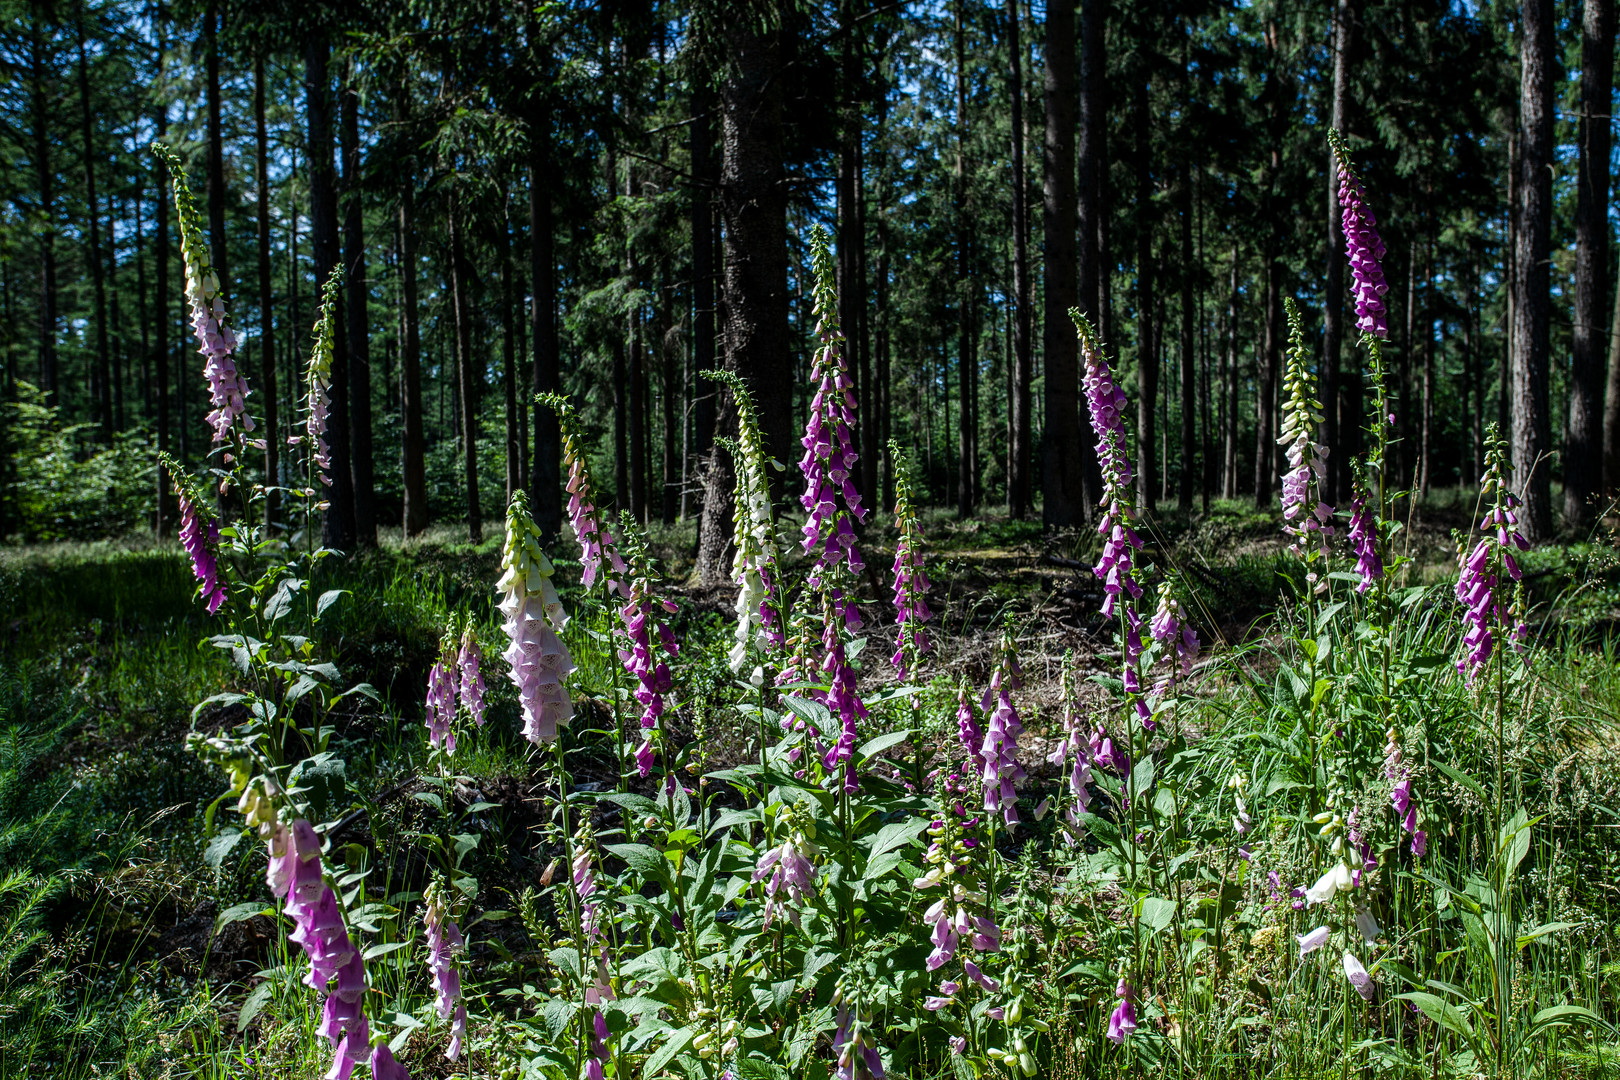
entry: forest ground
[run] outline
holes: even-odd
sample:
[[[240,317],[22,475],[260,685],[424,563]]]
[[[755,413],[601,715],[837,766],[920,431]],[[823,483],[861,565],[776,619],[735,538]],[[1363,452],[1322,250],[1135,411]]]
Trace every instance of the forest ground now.
[[[261,857],[246,844],[211,867],[202,815],[224,784],[183,749],[186,733],[232,721],[216,707],[192,708],[232,681],[227,655],[208,646],[209,622],[192,600],[190,569],[176,543],[138,535],[119,541],[12,549],[0,557],[0,998],[12,1011],[0,1020],[0,1060],[61,1064],[65,1076],[88,1075],[92,1065],[135,1076],[179,1054],[226,1061],[243,1050],[238,1030],[268,1021],[244,1001],[250,976],[274,963],[278,935],[264,916],[220,918],[263,895]],[[476,611],[489,662],[491,723],[460,760],[459,799],[490,803],[479,872],[492,908],[509,908],[550,858],[528,836],[537,826],[538,766],[516,734],[516,707],[499,662],[491,605],[499,537],[471,547],[440,527],[408,544],[387,536],[382,548],[322,571],[353,595],[321,624],[322,645],[349,681],[368,680],[382,697],[337,718],[353,791],[371,812],[406,830],[423,805],[412,799],[423,759],[422,694],[447,612]],[[929,693],[947,716],[956,683],[985,684],[1002,625],[1016,625],[1026,684],[1018,700],[1029,734],[1020,749],[1032,802],[1056,779],[1045,758],[1060,717],[1066,656],[1079,698],[1101,701],[1104,691],[1087,679],[1118,664],[1110,627],[1096,612],[1101,592],[1088,567],[1096,545],[1090,534],[1052,534],[994,513],[966,521],[935,511],[925,519],[937,648]],[[1150,535],[1143,557],[1177,566],[1194,599],[1199,632],[1216,656],[1266,638],[1268,615],[1297,588],[1298,570],[1283,544],[1277,517],[1220,501],[1188,520],[1168,514]],[[1543,548],[1525,558],[1540,635],[1583,632],[1584,651],[1559,653],[1565,666],[1595,657],[1620,615],[1620,570],[1611,521],[1595,541]],[[701,735],[712,766],[749,753],[751,736],[726,709],[706,709],[703,687],[726,686],[734,591],[674,584],[690,699],[673,722],[676,739]],[[1474,510],[1473,492],[1444,492],[1411,516],[1404,535],[1409,583],[1444,581],[1456,571],[1453,530],[1466,529]],[[894,538],[880,523],[864,539],[869,572],[865,611],[873,640],[861,666],[864,689],[891,683],[892,617],[885,586]],[[533,948],[518,918],[481,926],[472,978],[489,986],[518,983]],[[691,574],[691,523],[652,530],[652,550],[673,583]],[[582,701],[577,727],[605,720],[601,701]],[[1612,718],[1620,700],[1595,703]]]

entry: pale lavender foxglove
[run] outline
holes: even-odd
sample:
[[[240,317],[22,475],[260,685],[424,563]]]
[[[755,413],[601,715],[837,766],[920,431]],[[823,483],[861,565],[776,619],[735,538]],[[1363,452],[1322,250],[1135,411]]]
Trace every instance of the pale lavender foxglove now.
[[[891,439],[889,446],[890,460],[896,463],[896,528],[899,533],[893,567],[893,600],[897,615],[897,648],[891,660],[898,677],[903,681],[910,678],[918,658],[930,651],[931,643],[924,625],[933,617],[924,595],[930,587],[919,548],[920,528],[913,502],[914,496],[911,468],[905,466],[898,444]]]
[[[1369,505],[1365,493],[1358,493],[1353,500],[1347,536],[1356,559],[1355,569],[1360,578],[1354,590],[1359,594],[1364,594],[1384,577],[1384,566],[1379,553],[1375,514]]]
[[[665,698],[673,690],[673,679],[666,659],[657,654],[661,651],[673,660],[680,649],[667,624],[660,619],[660,612],[673,613],[677,606],[669,600],[655,600],[651,594],[652,583],[645,557],[637,544],[632,544],[631,578],[625,603],[618,611],[629,647],[617,649],[617,654],[624,669],[636,681],[632,694],[643,710],[640,719],[642,740],[633,754],[639,774],[643,778],[650,775],[654,761],[653,741],[667,704]]]
[[[539,547],[539,531],[529,512],[526,494],[520,489],[514,492],[508,509],[506,536],[502,554],[503,574],[496,586],[503,596],[498,608],[504,617],[503,628],[510,643],[502,655],[509,665],[509,678],[518,689],[525,738],[538,745],[556,741],[559,725],[566,725],[573,716],[572,702],[563,680],[575,667],[567,649],[558,636],[568,621],[551,580],[554,568]]]
[[[1084,364],[1084,384],[1091,426],[1096,439],[1095,449],[1104,482],[1097,532],[1105,538],[1102,555],[1093,572],[1104,584],[1103,614],[1111,618],[1122,593],[1138,599],[1142,593],[1132,574],[1133,552],[1142,545],[1131,524],[1136,515],[1133,488],[1133,470],[1126,448],[1127,443],[1124,414],[1128,399],[1114,381],[1111,367],[1089,324],[1075,311],[1071,311],[1080,339],[1081,358]]]
[[[566,489],[570,496],[567,508],[570,523],[581,549],[582,583],[587,590],[593,587],[605,562],[611,573],[603,578],[606,593],[623,592],[622,576],[628,571],[612,534],[595,502],[596,490],[591,480],[584,438],[574,409],[560,394],[548,393],[538,397],[556,412],[561,433],[563,461],[569,471]]]
[[[1333,533],[1333,509],[1319,497],[1326,477],[1325,460],[1329,451],[1314,440],[1317,428],[1323,421],[1320,402],[1316,401],[1314,379],[1308,367],[1303,325],[1296,303],[1288,296],[1285,305],[1290,330],[1284,384],[1280,444],[1284,446],[1289,469],[1282,477],[1282,505],[1285,533],[1293,537],[1291,548],[1310,562],[1326,551],[1328,540]],[[1308,571],[1307,582],[1315,592],[1325,592],[1328,581],[1313,568]]]
[[[451,1021],[451,1037],[445,1053],[446,1058],[453,1062],[458,1060],[463,1049],[467,1025],[467,1012],[462,995],[458,957],[464,948],[464,940],[445,899],[443,886],[436,882],[430,885],[424,896],[425,903],[424,918],[429,970],[434,983],[436,1008],[441,1020]]]
[[[457,662],[460,684],[459,689],[461,703],[477,726],[484,726],[485,702],[484,697],[486,689],[481,672],[481,653],[470,620],[463,632]]]
[[[211,514],[205,517],[187,488],[181,488],[178,497],[181,520],[178,535],[183,548],[191,559],[194,575],[199,583],[198,592],[209,614],[215,614],[226,600],[227,592],[219,573],[217,555],[220,533],[218,524]]]
[[[983,760],[981,775],[984,809],[989,812],[1000,812],[1008,826],[1016,825],[1020,820],[1016,810],[1017,793],[1014,784],[1025,778],[1025,771],[1016,758],[1019,737],[1024,729],[1010,693],[1022,686],[1021,674],[1013,648],[1013,636],[1009,631],[1003,634],[999,664],[980,704],[985,714],[985,731],[980,753]]]

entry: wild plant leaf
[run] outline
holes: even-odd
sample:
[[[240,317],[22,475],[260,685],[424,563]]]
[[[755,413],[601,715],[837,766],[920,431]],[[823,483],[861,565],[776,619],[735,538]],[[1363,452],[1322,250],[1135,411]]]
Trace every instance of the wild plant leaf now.
[[[1142,922],[1155,932],[1163,930],[1174,919],[1177,908],[1176,901],[1155,897],[1147,897],[1142,900],[1140,906],[1140,917]]]
[[[654,1054],[650,1057],[642,1068],[641,1075],[652,1080],[680,1053],[684,1050],[694,1037],[699,1029],[689,1026],[671,1032],[666,1040]]]
[[[384,956],[403,948],[411,943],[407,941],[398,941],[396,942],[378,943],[367,948],[362,955],[362,959],[368,962],[379,957]]]
[[[225,860],[247,834],[245,830],[227,827],[223,829],[210,840],[204,851],[204,861],[207,866],[217,871],[221,868]]]
[[[245,1032],[270,999],[274,991],[274,982],[264,981],[254,988],[244,1001],[239,1013],[235,1029],[238,1034]]]
[[[1412,1001],[1431,1021],[1462,1037],[1476,1054],[1482,1053],[1483,1049],[1476,1034],[1465,1016],[1454,1005],[1436,995],[1420,991],[1414,991],[1396,996],[1398,1000]]]
[[[910,732],[901,730],[884,734],[868,741],[857,749],[858,756],[863,762],[888,749],[906,742],[910,736]]]
[[[243,921],[262,914],[274,918],[275,910],[258,901],[250,901],[236,904],[227,909],[218,916],[215,921],[215,934],[226,926],[239,921]]]
[[[332,589],[322,593],[317,601],[315,611],[315,619],[319,620],[330,607],[342,596],[348,594],[349,590],[341,589]]]
[[[1518,949],[1524,949],[1530,944],[1549,936],[1571,928],[1576,924],[1569,922],[1560,921],[1542,924],[1518,936],[1516,940]]]

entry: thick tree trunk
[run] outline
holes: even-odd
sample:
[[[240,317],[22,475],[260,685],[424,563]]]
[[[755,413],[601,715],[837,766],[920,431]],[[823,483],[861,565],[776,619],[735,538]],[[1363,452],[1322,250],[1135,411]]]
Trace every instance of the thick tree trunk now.
[[[1029,276],[1029,243],[1028,186],[1025,156],[1026,129],[1019,0],[1006,0],[1005,17],[1009,62],[1009,95],[1011,103],[1013,269],[1012,274],[1012,349],[1008,470],[1009,515],[1016,520],[1026,517],[1030,511],[1031,429],[1032,416],[1031,287]],[[1089,99],[1083,94],[1089,77],[1082,60],[1080,211],[1079,223],[1082,252],[1092,252],[1092,267],[1087,267],[1084,253],[1081,258],[1081,281],[1085,282],[1088,268],[1094,274],[1094,240],[1088,245],[1085,241],[1094,192],[1094,163],[1086,160]],[[1090,31],[1089,19],[1098,0],[1090,0],[1082,24],[1085,33]],[[1093,165],[1092,182],[1088,187],[1087,164]]]
[[[1081,439],[1077,397],[1079,383],[1076,334],[1067,311],[1076,305],[1075,76],[1074,0],[1048,0],[1046,30],[1045,112],[1043,217],[1045,248],[1043,352],[1045,360],[1043,466],[1043,522],[1049,527],[1073,527],[1081,524],[1084,517],[1082,454],[1087,452]]]
[[[972,310],[971,233],[965,160],[967,88],[962,0],[954,4],[955,106],[956,153],[953,172],[955,231],[959,403],[958,416],[959,434],[957,508],[959,518],[966,519],[972,515],[974,508],[974,458],[972,410],[973,371],[977,363],[972,333]]]
[[[340,257],[336,185],[334,173],[331,87],[328,66],[329,47],[325,39],[317,35],[307,41],[305,55],[311,226],[315,280],[322,288]],[[352,483],[349,458],[347,344],[339,322],[331,382],[327,442],[330,449],[332,483],[323,520],[323,544],[346,553],[354,548],[355,530]]]
[[[1102,337],[1106,349],[1111,328],[1106,301],[1109,289],[1104,252],[1106,232],[1106,186],[1101,179],[1106,163],[1105,39],[1107,0],[1084,0],[1080,17],[1080,48],[1077,211],[1078,259],[1077,302]],[[1082,502],[1087,521],[1091,519],[1091,509],[1101,497],[1101,471],[1095,454],[1091,449],[1086,409],[1077,405],[1077,416]]]
[[[531,336],[533,343],[533,390],[538,394],[560,391],[559,349],[556,325],[555,242],[553,230],[551,145],[552,117],[549,103],[540,93],[536,74],[529,113],[529,160],[528,164],[530,240]],[[531,496],[537,525],[548,543],[559,534],[562,518],[562,495],[560,431],[553,409],[536,402],[533,415],[534,449],[530,476]],[[531,22],[528,33],[530,51],[537,50],[535,23]],[[529,61],[538,64],[537,55]]]
[[[1327,253],[1323,313],[1323,351],[1321,389],[1323,408],[1322,444],[1332,449],[1323,496],[1330,504],[1339,500],[1341,491],[1349,491],[1352,449],[1360,429],[1359,393],[1352,410],[1348,385],[1341,388],[1340,353],[1345,336],[1344,321],[1345,266],[1338,195],[1338,175],[1331,149],[1326,147],[1327,224]],[[1354,0],[1336,0],[1333,16],[1333,78],[1330,128],[1343,132],[1347,124],[1350,99],[1349,58],[1355,21]],[[1358,373],[1349,381],[1359,381]]]
[[[1607,381],[1605,407],[1605,491],[1611,492],[1620,487],[1620,439],[1620,288],[1616,288],[1612,309],[1607,367]],[[1620,265],[1615,268],[1615,280],[1620,284]],[[1607,452],[1613,447],[1617,452],[1612,456]]]
[[[280,483],[279,460],[281,437],[278,426],[277,382],[271,244],[270,189],[265,93],[265,65],[262,53],[254,59],[255,172],[257,191],[257,261],[260,319],[260,387],[263,436],[265,441],[264,474],[267,489],[264,526],[267,532],[275,527],[280,503],[277,487]]]
[[[683,461],[680,451],[684,423],[679,423],[677,418],[685,415],[677,408],[682,384],[680,366],[672,335],[668,331],[666,318],[659,320],[666,325],[658,335],[656,347],[661,369],[662,484],[661,519],[666,526],[676,522],[682,486]],[[661,296],[669,297],[673,292],[666,281],[660,291]]]
[[[344,222],[345,300],[349,385],[349,427],[350,465],[356,545],[363,548],[377,547],[374,483],[373,432],[370,368],[369,301],[363,218],[363,183],[358,126],[358,92],[355,61],[351,58],[340,110],[343,180],[345,192]]]
[[[451,288],[454,313],[460,423],[462,442],[468,536],[471,543],[482,541],[482,523],[477,463],[477,440],[479,432],[479,415],[478,404],[482,387],[472,356],[471,336],[470,286],[465,251],[465,225],[459,195],[452,195],[449,215]]]
[[[1159,389],[1159,357],[1153,316],[1155,310],[1153,238],[1154,227],[1151,132],[1148,77],[1143,72],[1135,87],[1133,124],[1136,140],[1134,151],[1137,249],[1136,254],[1137,287],[1136,310],[1138,345],[1137,443],[1138,493],[1140,506],[1150,513],[1154,511],[1159,490],[1159,466],[1157,460],[1157,412]]]
[[[225,210],[227,198],[223,170],[223,139],[221,113],[221,90],[218,35],[219,13],[216,0],[210,0],[205,10],[203,32],[204,40],[207,122],[206,170],[206,186],[210,235],[210,258],[224,293],[235,296],[228,271],[229,259]]]
[[[1564,515],[1571,527],[1585,528],[1596,513],[1595,499],[1603,486],[1608,445],[1603,426],[1603,327],[1608,285],[1608,222],[1615,23],[1613,0],[1583,0],[1581,114],[1578,129],[1579,156],[1577,182],[1575,296],[1569,411],[1566,433]]]
[[[95,365],[97,400],[102,440],[110,443],[115,424],[113,401],[113,376],[108,340],[106,277],[102,254],[101,234],[89,86],[88,64],[85,45],[84,4],[81,0],[76,21],[77,47],[77,77],[81,111],[81,129],[89,245],[88,260],[92,281],[93,313],[96,346]]]
[[[1420,496],[1426,498],[1430,490],[1433,443],[1432,438],[1434,375],[1434,356],[1432,295],[1433,273],[1433,241],[1430,237],[1425,246],[1425,258],[1422,278],[1423,290],[1419,324],[1421,337],[1418,342],[1416,355],[1420,371],[1420,393],[1419,442],[1416,488]]]
[[[1237,369],[1236,320],[1238,297],[1238,249],[1234,241],[1229,272],[1228,299],[1224,317],[1224,334],[1219,421],[1223,445],[1221,476],[1221,492],[1224,499],[1235,500],[1237,496],[1237,471],[1238,414],[1236,394],[1237,384]]]
[[[758,400],[760,422],[770,454],[784,463],[796,460],[792,412],[792,369],[788,343],[788,302],[786,264],[786,192],[782,182],[782,144],[779,28],[762,26],[751,18],[728,20],[724,32],[730,63],[722,92],[722,168],[721,203],[725,229],[723,279],[725,364],[749,385]],[[697,569],[703,582],[712,584],[725,579],[727,568],[725,553],[730,534],[733,476],[728,456],[716,453],[708,478]],[[728,430],[734,428],[735,414],[728,401],[719,420]]]
[[[649,520],[648,498],[649,474],[648,448],[645,436],[648,407],[646,391],[646,343],[641,311],[637,308],[631,313],[629,331],[629,362],[627,376],[628,383],[629,493],[628,504],[632,517],[644,526]]]
[[[858,491],[868,503],[874,498],[867,481],[871,451],[868,447],[877,429],[870,394],[870,373],[863,362],[870,358],[862,349],[862,317],[865,301],[863,248],[865,240],[860,211],[862,176],[861,147],[864,121],[861,96],[862,71],[857,52],[857,40],[860,36],[858,0],[841,0],[839,6],[841,43],[842,93],[838,171],[835,187],[838,232],[836,243],[840,325],[845,337],[845,358],[854,380],[858,406],[855,444],[862,453],[855,476]]]
[[[1274,255],[1268,251],[1266,258],[1264,344],[1258,360],[1256,409],[1257,415],[1254,490],[1256,508],[1263,510],[1270,506],[1274,487],[1274,456],[1278,361],[1281,334],[1279,321],[1281,268]]]
[[[397,225],[400,237],[402,339],[401,343],[402,423],[403,532],[407,539],[425,531],[429,520],[425,474],[425,446],[421,375],[421,346],[418,313],[417,240],[414,199],[414,168],[406,168],[401,178]]]
[[[1524,505],[1523,526],[1528,540],[1549,540],[1553,534],[1549,465],[1540,458],[1551,449],[1549,397],[1550,248],[1553,103],[1552,82],[1554,19],[1552,0],[1525,0],[1522,6],[1521,100],[1520,105],[1521,133],[1514,295],[1512,395],[1514,483],[1519,487]]]
[[[513,262],[511,254],[510,225],[504,214],[497,235],[499,249],[502,301],[502,384],[504,395],[504,426],[505,502],[509,504],[514,493],[523,487],[521,463],[522,447],[518,430],[518,381],[514,322],[521,322],[522,314],[516,299]],[[506,201],[506,194],[503,190],[503,205]]]

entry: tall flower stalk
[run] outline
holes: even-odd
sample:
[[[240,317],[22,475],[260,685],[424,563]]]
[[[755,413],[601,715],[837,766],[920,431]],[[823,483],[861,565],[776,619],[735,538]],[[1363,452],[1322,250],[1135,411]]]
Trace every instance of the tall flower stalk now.
[[[288,436],[289,445],[297,445],[303,438],[308,440],[309,488],[312,496],[317,479],[323,487],[331,487],[331,455],[326,439],[330,410],[330,388],[335,357],[336,311],[344,270],[340,263],[335,265],[323,288],[314,334],[314,342],[306,372],[305,433],[301,436],[295,432]]]
[[[220,569],[218,558],[221,536],[218,520],[204,504],[205,500],[177,461],[166,454],[160,454],[160,465],[168,471],[176,495],[181,518],[178,537],[191,562],[194,576],[198,582],[198,595],[210,615],[216,614],[228,598],[228,590]]]
[[[1302,318],[1293,297],[1285,297],[1284,302],[1289,329],[1289,346],[1286,357],[1280,443],[1284,447],[1289,470],[1282,477],[1282,506],[1285,533],[1292,537],[1291,548],[1306,564],[1306,581],[1313,595],[1327,591],[1325,568],[1329,541],[1333,533],[1334,509],[1320,497],[1326,477],[1325,462],[1329,450],[1316,441],[1317,426],[1323,423],[1322,406],[1316,399],[1315,380],[1308,367]]]
[[[575,669],[572,657],[558,635],[568,621],[551,580],[555,568],[539,547],[540,532],[531,515],[525,491],[516,490],[509,505],[501,565],[503,573],[496,586],[502,597],[499,604],[509,645],[502,655],[509,665],[509,678],[518,689],[525,738],[537,745],[556,742],[560,726],[568,724],[573,715],[572,701],[562,680]]]
[[[732,455],[736,469],[734,508],[735,553],[732,576],[739,588],[735,640],[729,655],[732,670],[739,673],[745,667],[750,648],[780,648],[785,638],[779,591],[777,538],[767,468],[768,459],[752,393],[744,381],[730,371],[712,370],[701,374],[730,388],[737,410],[738,438],[719,440]]]
[[[569,520],[581,549],[582,584],[588,590],[594,586],[605,563],[608,571],[603,577],[606,593],[623,592],[622,578],[627,569],[608,524],[596,502],[596,488],[591,479],[586,446],[576,410],[563,396],[553,393],[541,393],[535,398],[556,413],[561,432],[563,461],[568,471],[567,490],[570,496],[567,508]]]
[[[457,707],[459,669],[455,658],[456,622],[453,616],[441,638],[439,655],[429,672],[427,692],[425,702],[425,725],[428,729],[430,747],[437,749],[442,748],[446,754],[453,754],[455,747],[454,723]]]
[[[893,601],[897,616],[897,649],[890,660],[899,678],[905,680],[912,678],[917,669],[920,658],[931,650],[932,646],[925,624],[933,617],[924,597],[931,585],[924,569],[921,551],[921,529],[915,507],[915,469],[909,458],[902,454],[897,442],[890,440],[888,448],[895,475],[895,524],[898,534],[893,571]]]
[[[445,1052],[446,1059],[455,1063],[463,1052],[467,1028],[467,1012],[462,993],[459,958],[466,945],[448,899],[449,891],[440,881],[433,881],[425,892],[423,917],[428,955],[427,963],[434,985],[436,1008],[441,1020],[450,1021],[450,1039]]]
[[[679,655],[679,645],[660,613],[670,614],[676,611],[676,605],[668,599],[654,599],[653,581],[645,546],[634,533],[627,514],[621,521],[630,557],[627,597],[619,612],[626,647],[616,650],[619,660],[634,682],[632,696],[642,709],[640,718],[641,740],[632,756],[639,774],[644,779],[651,774],[655,756],[654,742],[661,737],[661,721],[674,685],[668,663]]]

